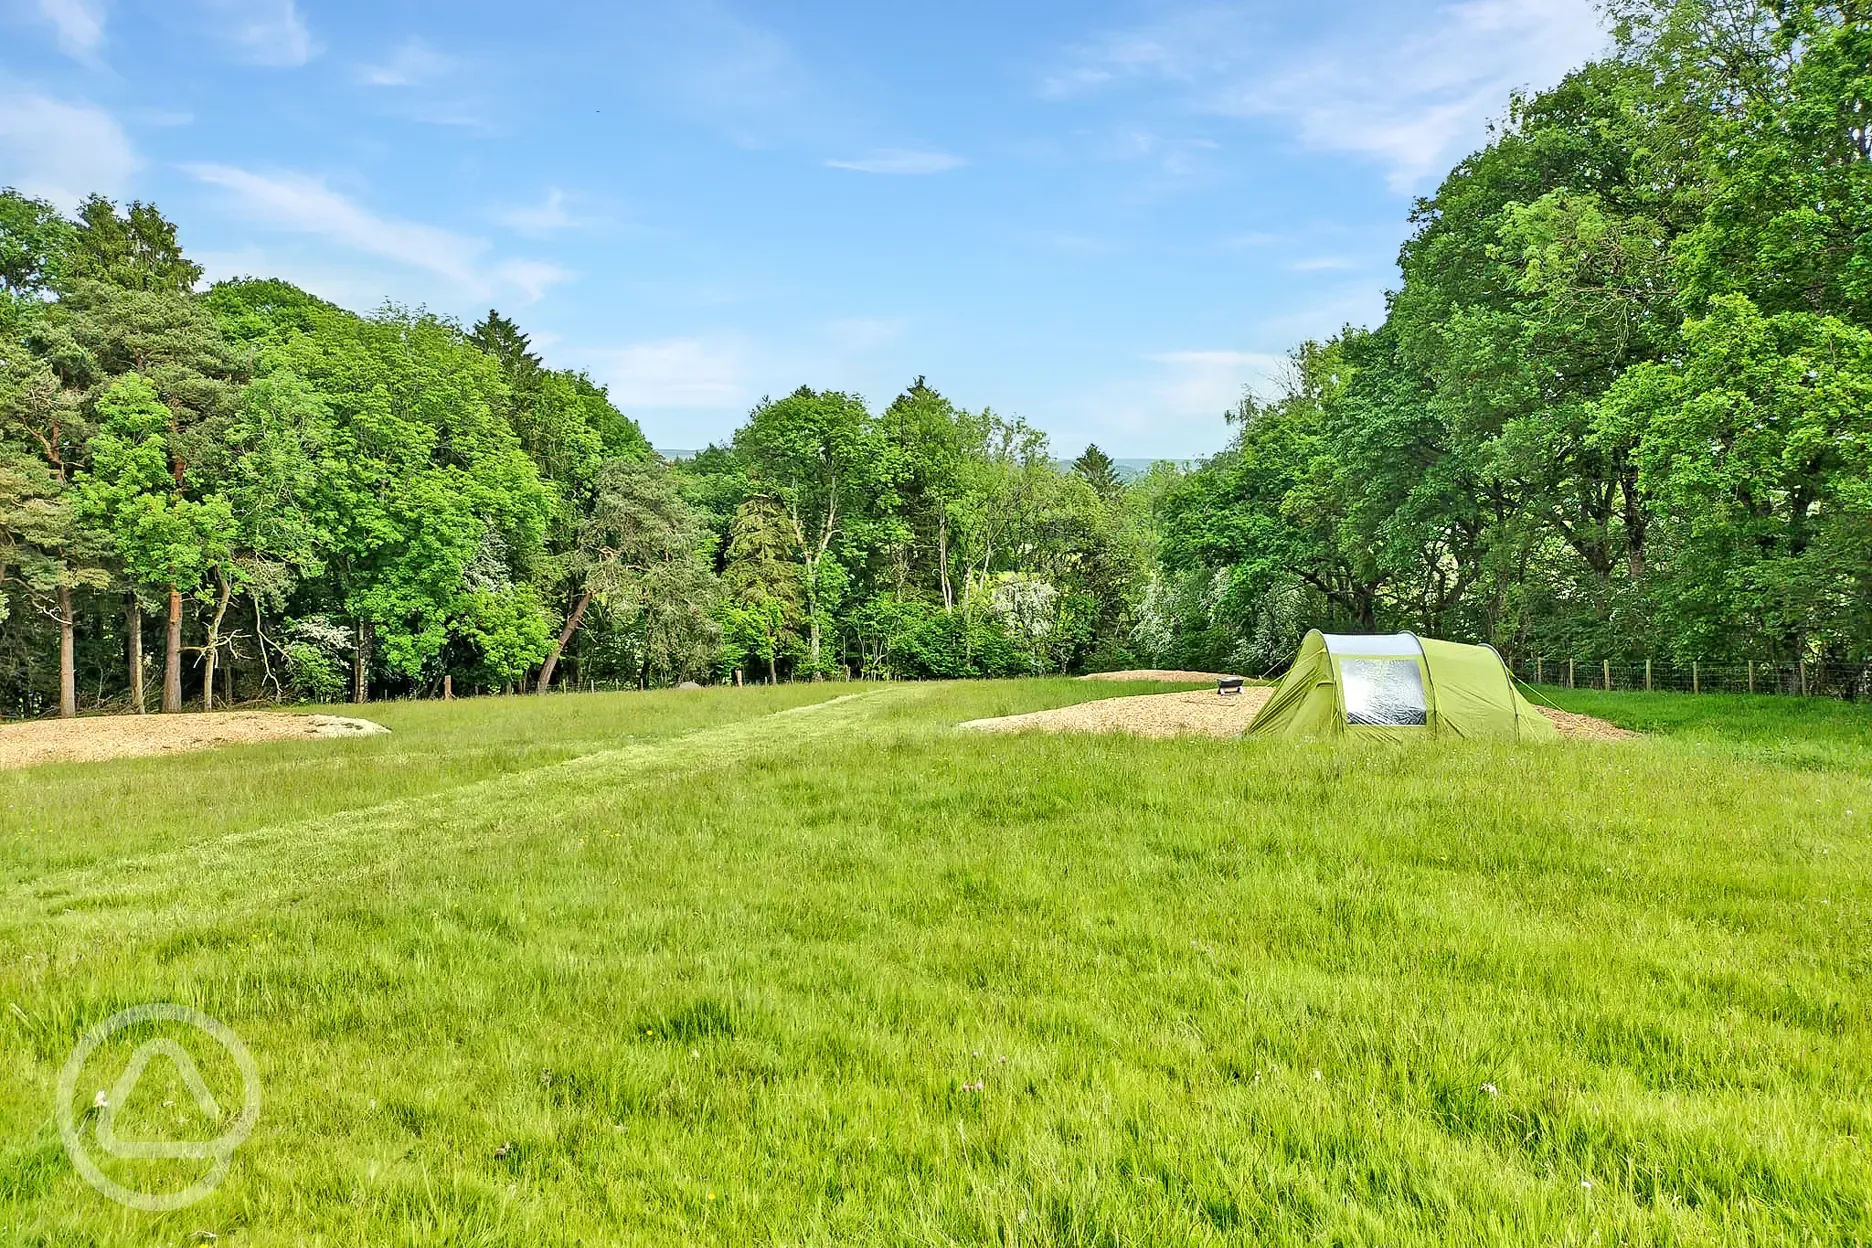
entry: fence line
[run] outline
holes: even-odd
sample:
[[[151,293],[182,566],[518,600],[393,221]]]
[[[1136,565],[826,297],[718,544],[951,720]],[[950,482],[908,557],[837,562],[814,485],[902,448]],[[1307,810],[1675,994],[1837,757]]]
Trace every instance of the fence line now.
[[[1579,659],[1572,657],[1537,656],[1509,660],[1510,671],[1525,682],[1569,688],[1605,690],[1650,690],[1698,693],[1748,693],[1830,697],[1855,701],[1872,699],[1872,664],[1812,661],[1704,663],[1700,661]]]

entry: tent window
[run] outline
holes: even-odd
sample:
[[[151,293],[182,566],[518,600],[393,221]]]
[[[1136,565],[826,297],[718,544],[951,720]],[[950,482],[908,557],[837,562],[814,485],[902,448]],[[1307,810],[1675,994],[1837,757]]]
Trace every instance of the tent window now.
[[[1418,662],[1408,659],[1343,659],[1340,665],[1340,683],[1348,724],[1374,726],[1425,726],[1427,722],[1427,704]]]

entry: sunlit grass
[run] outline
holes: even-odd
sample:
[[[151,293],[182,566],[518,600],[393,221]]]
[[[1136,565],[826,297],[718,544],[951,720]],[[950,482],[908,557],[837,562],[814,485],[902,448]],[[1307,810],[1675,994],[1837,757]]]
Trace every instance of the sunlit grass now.
[[[854,691],[847,687],[378,707],[392,739],[247,750],[276,770],[250,787],[230,755],[15,773],[58,816],[41,831],[16,809],[0,843],[11,877],[0,933],[0,1243],[185,1243],[199,1230],[251,1244],[1857,1242],[1872,1235],[1868,878],[1872,759],[1864,709],[1773,708],[1733,717],[1644,695],[1568,695],[1564,705],[1662,731],[1640,742],[1398,748],[957,733],[951,724],[1126,690],[1043,681],[879,688],[803,712],[761,713]],[[190,1210],[158,1217],[110,1206],[74,1176],[51,1126],[51,1083],[78,1033],[117,1009],[151,999],[186,1001],[234,1026],[260,1062],[267,1108],[219,1192]],[[139,777],[159,789],[146,820],[135,815]],[[223,823],[190,825],[191,796]]]

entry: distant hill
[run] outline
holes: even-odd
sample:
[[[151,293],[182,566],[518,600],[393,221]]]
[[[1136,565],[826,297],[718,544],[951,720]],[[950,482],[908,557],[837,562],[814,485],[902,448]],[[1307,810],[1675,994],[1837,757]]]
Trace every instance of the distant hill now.
[[[1154,463],[1169,462],[1186,471],[1192,470],[1199,466],[1201,461],[1196,459],[1158,459],[1121,458],[1113,460],[1114,466],[1121,479],[1129,481],[1147,473]]]
[[[1174,460],[1166,457],[1161,459],[1143,458],[1114,458],[1112,462],[1120,480],[1128,482],[1145,475],[1154,464],[1161,462],[1169,462],[1187,471],[1196,468],[1202,461],[1194,459]],[[1057,459],[1053,462],[1063,472],[1072,471],[1073,459]]]

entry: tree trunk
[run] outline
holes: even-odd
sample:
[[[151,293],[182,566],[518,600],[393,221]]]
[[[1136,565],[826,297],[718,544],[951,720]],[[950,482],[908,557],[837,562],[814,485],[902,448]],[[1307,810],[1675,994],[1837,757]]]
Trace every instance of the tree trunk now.
[[[356,625],[356,641],[354,652],[352,702],[358,704],[365,704],[368,700],[368,683],[367,672],[370,635],[367,621],[360,619]]]
[[[953,611],[954,605],[953,592],[950,577],[946,507],[939,512],[938,541],[939,571],[945,611]]]
[[[60,717],[71,718],[76,716],[74,617],[70,586],[60,585],[57,594],[60,630]]]
[[[276,701],[283,701],[283,688],[271,669],[269,657],[267,653],[269,642],[265,636],[262,611],[259,596],[255,593],[252,597],[255,616],[256,635],[259,656],[262,660],[263,672],[261,695],[264,699],[266,684],[274,684]]]
[[[557,641],[552,648],[541,669],[536,686],[536,693],[544,694],[548,689],[560,657],[578,628],[591,598],[591,590],[581,594],[567,620]]]
[[[806,591],[809,620],[809,660],[814,682],[821,679],[820,665],[821,645],[820,620],[818,612],[818,592],[817,575],[818,557],[806,560]]]
[[[161,709],[163,713],[179,713],[182,708],[182,597],[178,588],[172,586],[169,590],[167,609],[167,629],[165,649],[164,680]]]
[[[1647,571],[1647,515],[1635,479],[1629,479],[1623,485],[1624,517],[1626,533],[1628,572],[1633,581],[1643,581]]]
[[[212,710],[214,701],[214,684],[217,667],[219,629],[224,619],[231,595],[231,587],[224,577],[218,576],[219,588],[216,609],[208,627],[204,655],[202,702],[204,711]]]
[[[131,591],[126,598],[126,621],[129,687],[134,713],[145,714],[144,693],[142,631],[142,615],[135,593]]]

